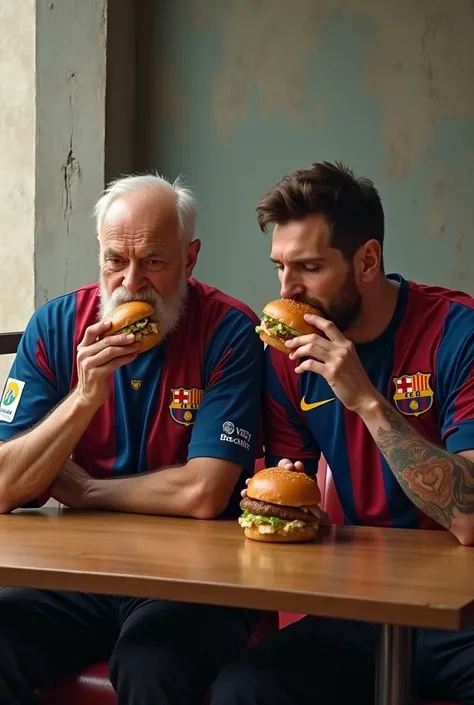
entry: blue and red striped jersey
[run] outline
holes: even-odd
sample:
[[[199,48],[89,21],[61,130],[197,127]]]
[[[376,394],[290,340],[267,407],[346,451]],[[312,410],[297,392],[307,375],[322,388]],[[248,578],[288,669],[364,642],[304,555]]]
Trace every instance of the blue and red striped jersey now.
[[[113,374],[111,395],[96,414],[74,451],[73,458],[92,475],[98,477],[130,475],[179,464],[196,457],[211,457],[229,460],[241,466],[248,477],[253,471],[255,458],[260,455],[261,441],[260,432],[263,385],[263,345],[253,331],[259,318],[242,303],[192,278],[189,283],[184,317],[178,328],[161,343]],[[88,326],[96,322],[99,303],[98,285],[90,285],[46,303],[35,312],[25,331],[3,393],[0,408],[0,440],[7,440],[40,422],[77,384],[76,349]]]
[[[387,328],[376,340],[356,346],[357,354],[372,383],[414,427],[422,436],[454,453],[474,448],[474,299],[463,293],[406,281],[401,276],[394,274],[389,277],[399,283],[399,293],[395,311]],[[323,377],[310,372],[298,375],[293,371],[297,363],[273,348],[266,348],[265,444],[268,464],[275,464],[283,457],[303,461],[307,472],[315,474],[320,453],[328,462],[347,524],[415,528],[440,528],[438,524],[425,515],[408,499],[360,417],[343,406]]]

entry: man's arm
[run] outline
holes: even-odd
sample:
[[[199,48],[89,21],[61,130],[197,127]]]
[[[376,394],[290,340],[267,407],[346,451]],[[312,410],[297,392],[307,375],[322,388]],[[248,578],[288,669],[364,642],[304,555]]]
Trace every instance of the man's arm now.
[[[192,433],[187,462],[183,465],[161,469],[151,473],[116,479],[93,480],[76,465],[69,462],[51,488],[52,496],[63,504],[74,507],[211,519],[218,516],[226,508],[243,469],[253,469],[258,448],[261,413],[263,374],[262,345],[254,330],[254,323],[239,311],[231,309],[223,319],[208,346],[204,367],[206,384]]]
[[[35,429],[0,444],[0,513],[7,513],[30,502],[46,491],[48,487],[67,459],[87,427],[95,413],[95,409],[83,403],[79,395],[73,394],[63,402],[42,422],[37,425]]]
[[[102,322],[88,328],[78,350],[77,360],[79,381],[75,390],[63,400],[58,391],[53,371],[49,369],[42,369],[48,362],[38,363],[35,353],[42,332],[36,315],[23,336],[9,379],[13,378],[17,397],[14,403],[9,405],[4,401],[0,410],[8,420],[0,423],[0,439],[5,441],[0,447],[0,514],[25,505],[46,492],[49,486],[68,458],[98,409],[109,393],[108,379],[115,369],[130,361],[137,353],[131,342],[124,335],[95,342],[97,337],[107,330],[109,324]],[[14,413],[6,414],[16,404]]]
[[[453,533],[463,545],[474,545],[474,450],[457,454],[451,453],[421,437],[410,423],[383,398],[375,399],[360,410],[360,415],[381,451],[402,488],[412,502],[426,514]]]
[[[229,461],[213,458],[193,458],[183,465],[170,467],[158,471],[123,478],[97,479],[92,478],[74,462],[68,460],[51,487],[51,495],[63,504],[73,508],[101,510],[168,516],[182,516],[200,519],[213,519],[224,511],[241,471],[238,465]]]
[[[353,344],[343,336],[333,323],[318,316],[305,316],[306,320],[325,334],[326,338],[316,334],[296,338],[286,344],[294,350],[290,357],[298,362],[296,369],[298,373],[311,371],[323,376],[346,408],[358,414],[363,420],[405,493],[420,509],[454,534],[463,545],[474,545],[474,450],[465,450],[452,453],[424,439],[383,397],[372,384],[361,364]],[[466,387],[466,382],[458,383],[451,381],[454,390],[447,405],[462,398],[462,387]],[[465,365],[470,374],[472,368],[472,356]],[[456,435],[447,423],[446,432],[452,434],[450,440]],[[467,386],[473,386],[472,374],[467,382]],[[469,415],[472,420],[472,407]]]

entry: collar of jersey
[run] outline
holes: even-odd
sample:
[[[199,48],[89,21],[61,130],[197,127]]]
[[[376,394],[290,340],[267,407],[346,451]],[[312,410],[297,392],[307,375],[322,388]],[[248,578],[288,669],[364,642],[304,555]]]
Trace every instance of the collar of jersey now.
[[[393,336],[396,330],[402,322],[408,302],[409,292],[409,283],[399,274],[395,273],[387,274],[387,278],[399,284],[399,289],[397,301],[391,320],[385,330],[375,339],[366,343],[360,343],[356,345],[356,349],[365,349],[370,346],[377,346],[381,344],[385,338]]]

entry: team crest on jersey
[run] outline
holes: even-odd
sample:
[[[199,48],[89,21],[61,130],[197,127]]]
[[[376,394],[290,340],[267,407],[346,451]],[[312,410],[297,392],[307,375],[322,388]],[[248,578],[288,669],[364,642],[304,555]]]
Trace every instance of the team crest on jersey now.
[[[133,389],[137,391],[138,390],[141,388],[141,380],[137,379],[132,379],[130,383],[132,388]]]
[[[397,409],[403,414],[417,416],[426,412],[431,408],[434,398],[434,393],[430,385],[430,381],[431,373],[423,373],[419,372],[413,375],[405,375],[393,378],[395,389],[393,397]]]
[[[173,420],[178,423],[185,426],[189,426],[193,424],[203,396],[203,390],[195,388],[187,389],[181,387],[171,389],[171,402],[169,406],[170,413]]]

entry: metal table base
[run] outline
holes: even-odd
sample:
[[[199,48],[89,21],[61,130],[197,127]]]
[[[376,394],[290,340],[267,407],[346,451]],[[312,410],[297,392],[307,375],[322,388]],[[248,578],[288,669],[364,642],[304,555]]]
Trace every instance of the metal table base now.
[[[413,666],[412,658],[414,650],[414,630],[409,627],[403,627],[391,625],[383,625],[380,640],[377,659],[375,704],[380,705],[413,705],[415,701],[413,695],[413,680],[412,676]]]

